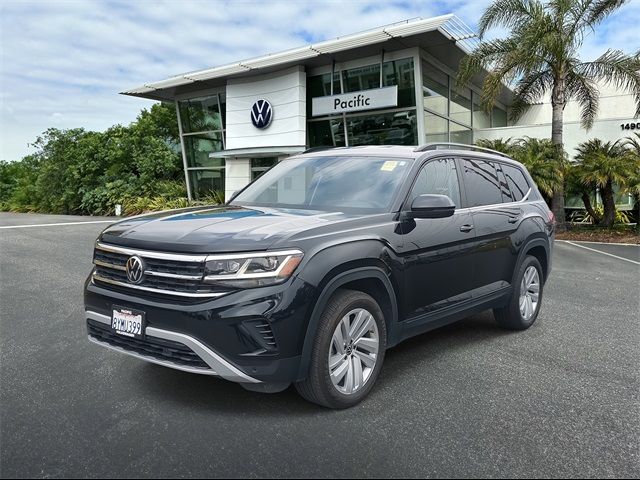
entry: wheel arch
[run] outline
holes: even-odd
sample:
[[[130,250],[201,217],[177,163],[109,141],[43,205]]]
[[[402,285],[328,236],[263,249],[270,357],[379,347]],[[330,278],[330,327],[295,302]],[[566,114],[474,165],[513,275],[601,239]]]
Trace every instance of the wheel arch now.
[[[541,234],[529,238],[522,246],[516,265],[516,269],[514,269],[514,280],[518,270],[524,259],[527,255],[531,255],[537,258],[541,265],[543,270],[543,278],[546,283],[546,281],[550,272],[550,267],[551,265],[549,239],[545,236],[544,238]]]
[[[317,299],[310,316],[304,339],[297,381],[303,380],[307,374],[311,359],[312,349],[320,318],[331,296],[339,289],[346,288],[361,291],[370,295],[376,300],[384,314],[387,333],[387,346],[392,346],[397,343],[398,335],[398,310],[397,297],[388,275],[382,268],[375,266],[364,266],[339,273],[328,280]]]

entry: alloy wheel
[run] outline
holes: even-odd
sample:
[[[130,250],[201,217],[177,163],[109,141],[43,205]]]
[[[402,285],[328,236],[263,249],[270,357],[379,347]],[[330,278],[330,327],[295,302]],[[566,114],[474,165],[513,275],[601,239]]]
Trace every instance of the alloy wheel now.
[[[335,388],[341,393],[350,395],[360,391],[370,378],[377,363],[380,339],[377,324],[372,314],[364,308],[357,308],[347,313],[339,322],[334,332],[329,350],[328,363],[331,380]]]
[[[538,271],[535,266],[531,265],[525,271],[521,284],[519,303],[520,312],[524,321],[529,321],[536,312],[539,300],[540,286],[540,279]]]

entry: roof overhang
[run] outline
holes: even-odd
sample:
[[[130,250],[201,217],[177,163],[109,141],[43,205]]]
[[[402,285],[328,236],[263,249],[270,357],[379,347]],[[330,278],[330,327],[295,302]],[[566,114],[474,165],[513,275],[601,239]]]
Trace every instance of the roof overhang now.
[[[162,101],[172,101],[181,96],[193,92],[226,86],[227,79],[254,75],[258,73],[267,73],[296,65],[303,65],[307,70],[334,62],[339,63],[357,58],[363,58],[379,54],[382,49],[388,52],[415,47],[422,48],[452,70],[457,71],[460,60],[472,50],[478,42],[477,35],[453,14],[426,19],[414,19],[281,52],[267,55],[231,64],[183,74],[162,81],[149,83],[121,93],[128,95]],[[484,75],[478,75],[472,82],[481,81]],[[507,97],[510,91],[505,88]]]
[[[240,157],[245,158],[249,157],[252,158],[271,157],[283,155],[287,156],[301,153],[308,148],[305,146],[302,145],[298,146],[280,146],[258,147],[249,148],[233,149],[210,153],[208,157],[217,158]]]

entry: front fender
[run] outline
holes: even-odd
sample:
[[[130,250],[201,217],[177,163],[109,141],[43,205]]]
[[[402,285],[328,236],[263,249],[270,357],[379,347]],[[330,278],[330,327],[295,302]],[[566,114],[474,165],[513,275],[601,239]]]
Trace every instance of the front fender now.
[[[303,341],[303,345],[298,380],[304,379],[307,374],[311,358],[312,349],[321,315],[325,308],[327,303],[335,291],[350,282],[370,278],[378,280],[384,287],[389,297],[391,306],[391,318],[385,319],[388,335],[388,346],[394,345],[398,338],[398,301],[396,292],[399,287],[395,273],[398,267],[398,262],[380,241],[369,240],[362,242],[353,242],[325,249],[317,253],[309,262],[299,276],[306,282],[317,287],[319,293],[313,303],[308,316],[309,320]]]

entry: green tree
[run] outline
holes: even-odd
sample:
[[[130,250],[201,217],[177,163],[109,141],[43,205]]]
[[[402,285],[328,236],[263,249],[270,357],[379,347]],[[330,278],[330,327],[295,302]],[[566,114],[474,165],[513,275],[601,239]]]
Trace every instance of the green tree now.
[[[640,231],[640,168],[630,172],[628,184],[629,191],[633,195],[637,214],[636,220],[638,229]],[[628,153],[636,162],[640,163],[640,133],[635,133],[623,142],[628,149]]]
[[[567,163],[565,154],[563,155],[564,161],[558,163],[556,147],[549,140],[526,137],[517,140],[510,137],[506,139],[479,139],[475,145],[504,153],[524,164],[547,202],[551,204],[553,193],[560,186]]]
[[[594,61],[584,63],[579,57],[579,51],[586,35],[592,32],[607,17],[622,6],[628,0],[549,0],[545,2],[538,0],[494,0],[481,17],[479,24],[480,39],[493,27],[503,27],[510,31],[507,37],[483,42],[461,62],[457,83],[464,86],[474,74],[484,70],[488,72],[483,83],[481,102],[486,110],[490,111],[504,83],[514,85],[515,99],[510,109],[511,120],[519,118],[531,103],[538,101],[546,94],[550,94],[552,109],[552,142],[557,148],[559,160],[563,149],[563,114],[568,101],[577,101],[581,108],[581,124],[586,129],[590,129],[598,112],[598,82],[611,83],[621,90],[633,92],[636,102],[636,115],[640,115],[640,54],[628,55],[619,50],[609,50]],[[564,193],[562,183],[553,193],[553,209],[560,230],[564,230]]]
[[[49,129],[36,139],[33,145],[36,149],[35,153],[18,162],[0,162],[0,201],[3,209],[57,213],[80,213],[99,214],[112,213],[116,203],[123,203],[135,197],[185,196],[185,192],[180,155],[178,131],[174,105],[156,104],[149,109],[143,110],[134,122],[127,126],[116,125],[103,132],[90,132],[83,129]]]
[[[599,188],[603,204],[603,216],[596,215],[590,204],[590,200],[586,194],[582,196],[585,206],[596,223],[609,228],[614,225],[616,214],[614,183],[623,188],[629,188],[632,173],[640,169],[640,160],[637,156],[632,155],[621,140],[614,142],[604,142],[598,139],[593,139],[578,145],[576,159],[578,163],[572,167],[576,180],[584,186],[592,189],[596,187]]]
[[[567,166],[566,156],[563,151],[560,162],[558,159],[558,152],[556,146],[548,139],[542,139],[525,137],[514,142],[514,146],[512,152],[513,157],[520,162],[525,165],[547,202],[551,205],[554,192],[561,188],[563,183],[564,173]]]
[[[497,151],[512,156],[515,148],[516,141],[510,137],[506,139],[499,138],[497,139],[480,139],[475,142],[477,146]]]

